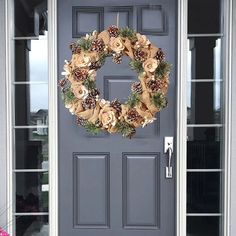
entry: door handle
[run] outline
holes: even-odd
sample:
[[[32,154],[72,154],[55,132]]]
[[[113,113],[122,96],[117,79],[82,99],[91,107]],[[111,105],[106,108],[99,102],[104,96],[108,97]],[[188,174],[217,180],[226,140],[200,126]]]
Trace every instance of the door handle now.
[[[168,154],[167,155],[167,159],[166,174],[166,178],[173,178],[173,169],[171,165],[172,158],[173,152],[173,137],[165,137],[164,146],[164,153]]]

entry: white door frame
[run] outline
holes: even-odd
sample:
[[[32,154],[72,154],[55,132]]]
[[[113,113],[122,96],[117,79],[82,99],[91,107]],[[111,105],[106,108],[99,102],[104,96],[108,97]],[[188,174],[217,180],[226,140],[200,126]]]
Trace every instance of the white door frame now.
[[[186,236],[186,119],[186,100],[187,58],[187,0],[178,0],[178,26],[177,66],[177,101],[176,105],[177,109],[176,120],[176,152],[177,164],[176,169],[177,173],[176,180],[176,236]],[[57,0],[48,0],[48,23],[49,33],[48,37],[49,43],[48,49],[50,65],[49,70],[49,125],[50,129],[49,136],[49,192],[49,212],[50,236],[58,236],[58,162],[57,158],[58,154],[58,129],[57,104],[58,94],[57,81],[58,77],[57,68]],[[225,67],[225,76],[228,78],[225,87],[225,91],[227,95],[225,101],[226,122],[225,131],[225,138],[226,142],[225,149],[225,183],[224,236],[229,236],[230,232],[231,214],[236,218],[236,205],[231,204],[231,196],[236,196],[236,188],[231,190],[231,184],[230,180],[235,173],[230,171],[230,164],[234,164],[236,170],[236,161],[230,163],[233,152],[236,157],[236,151],[231,144],[232,140],[236,141],[236,131],[232,132],[232,127],[236,128],[236,114],[234,112],[232,117],[233,106],[236,100],[236,93],[231,93],[232,89],[231,85],[236,86],[236,82],[232,83],[232,74],[236,69],[232,67],[232,63],[236,61],[236,49],[235,51],[236,42],[232,40],[232,28],[236,28],[232,23],[236,16],[236,4],[234,0],[224,0],[225,21],[224,22],[226,35],[225,38],[225,46],[226,50],[225,59],[228,66]],[[6,96],[7,99],[5,108],[6,112],[6,141],[7,145],[0,147],[6,151],[7,179],[7,195],[6,193],[7,203],[12,202],[13,191],[12,184],[12,169],[13,165],[12,160],[12,150],[13,146],[12,139],[12,108],[11,83],[13,76],[13,52],[12,48],[13,40],[12,39],[14,30],[13,23],[13,0],[0,0],[5,6],[5,24],[6,66],[6,72],[4,84],[6,84]],[[7,213],[8,222],[12,221],[13,217],[13,207],[10,206]],[[14,236],[14,230],[10,223],[9,230],[10,235]],[[232,236],[236,233],[236,226],[231,233]],[[4,180],[4,178],[0,178],[0,185]],[[234,206],[234,210],[229,211],[231,206]],[[236,35],[234,30],[234,39],[236,39]],[[5,96],[2,92],[0,96]]]

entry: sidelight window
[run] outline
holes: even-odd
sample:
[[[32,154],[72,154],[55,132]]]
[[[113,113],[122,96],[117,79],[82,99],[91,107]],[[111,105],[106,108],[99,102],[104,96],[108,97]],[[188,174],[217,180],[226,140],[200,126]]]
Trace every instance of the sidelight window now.
[[[223,219],[223,200],[222,195],[223,189],[224,157],[223,153],[224,127],[223,93],[224,81],[222,66],[222,59],[223,53],[222,46],[224,38],[224,30],[222,27],[221,0],[213,1],[209,0],[205,1],[193,0],[188,0],[188,83],[187,106],[187,235],[203,236],[208,236],[212,235],[217,236],[223,235],[222,225]]]
[[[48,197],[49,193],[48,170],[48,131],[48,57],[47,14],[47,1],[44,0],[34,1],[29,0],[23,1],[14,0],[14,33],[13,37],[14,55],[14,75],[12,83],[13,98],[12,99],[13,119],[12,123],[13,141],[13,188],[12,209],[13,219],[12,226],[16,236],[27,235],[48,235],[49,228],[48,221]]]

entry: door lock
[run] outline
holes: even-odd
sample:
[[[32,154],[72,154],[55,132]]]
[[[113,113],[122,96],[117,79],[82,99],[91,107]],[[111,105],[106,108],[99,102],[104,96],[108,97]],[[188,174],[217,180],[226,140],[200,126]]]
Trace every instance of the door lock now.
[[[173,150],[173,137],[165,137],[164,142],[164,153],[167,154],[167,159],[166,174],[166,178],[173,178],[173,169],[171,165]]]

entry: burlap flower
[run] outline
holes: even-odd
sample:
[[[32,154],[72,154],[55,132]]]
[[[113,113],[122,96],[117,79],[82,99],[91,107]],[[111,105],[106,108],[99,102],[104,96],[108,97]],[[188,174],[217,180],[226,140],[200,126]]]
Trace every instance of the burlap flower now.
[[[117,53],[119,53],[123,50],[124,50],[125,47],[123,42],[121,38],[120,37],[114,38],[116,37],[111,37],[110,40],[109,45],[111,50]]]
[[[72,59],[71,61],[72,67],[76,68],[77,67],[84,67],[89,66],[91,62],[91,58],[89,54],[88,56],[88,54],[83,52],[83,53],[78,54],[74,54],[72,55]]]
[[[143,48],[148,48],[148,47],[150,44],[150,42],[145,35],[142,35],[138,33],[135,35],[137,36],[137,40],[139,40],[135,43],[135,47],[138,48],[142,47]]]
[[[110,107],[109,105],[105,105],[100,111],[99,115],[99,119],[103,126],[104,127],[106,128],[113,127],[115,126],[117,122],[116,111],[115,112],[114,108]]]
[[[153,73],[156,69],[158,65],[158,61],[157,60],[152,58],[148,58],[147,60],[143,62],[143,68],[145,72],[149,73],[149,72]]]
[[[89,91],[88,90],[84,85],[76,84],[72,84],[71,87],[71,89],[74,94],[76,98],[81,99],[85,99],[88,95]]]

